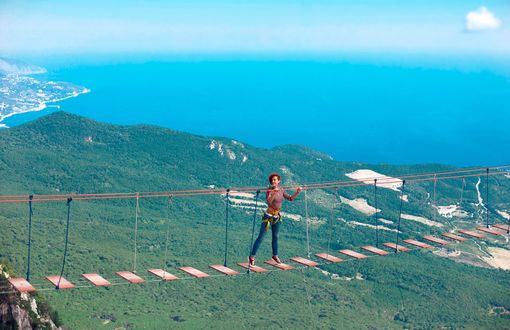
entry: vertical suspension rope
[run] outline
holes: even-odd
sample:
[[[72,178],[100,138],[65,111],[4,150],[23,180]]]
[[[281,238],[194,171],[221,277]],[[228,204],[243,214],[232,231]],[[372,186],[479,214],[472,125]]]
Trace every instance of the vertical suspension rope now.
[[[463,177],[462,180],[462,185],[460,197],[459,207],[461,207],[463,202],[463,197],[465,186],[465,177]]]
[[[487,168],[486,171],[486,199],[487,203],[486,210],[487,208],[486,217],[486,228],[489,228],[489,168]]]
[[[62,264],[61,271],[58,282],[55,288],[56,289],[58,290],[60,286],[61,279],[63,275],[64,271],[67,253],[68,245],[69,228],[70,224],[70,210],[72,199],[71,197],[68,197],[67,202],[67,213],[66,232],[65,241],[64,254]]]
[[[172,201],[172,195],[170,195],[168,196],[167,205],[167,228],[166,235],[165,250],[164,259],[163,270],[165,270],[166,269],[167,261],[168,250],[169,240],[170,219],[170,205]]]
[[[227,267],[228,244],[228,229],[229,209],[229,199],[230,189],[227,189],[226,192],[226,203],[225,222],[225,246],[224,251],[225,249],[224,262],[224,266]]]
[[[510,234],[510,217],[508,220],[507,234]]]
[[[139,194],[137,191],[136,196],[135,216],[134,241],[134,251],[133,268],[133,272],[136,273],[137,263],[137,245],[138,227],[139,207]]]
[[[378,247],[379,240],[378,229],[378,210],[377,191],[377,179],[374,179],[374,194],[375,206],[374,221],[376,229],[376,247]]]
[[[437,182],[436,175],[438,174],[434,174],[434,181],[433,198],[433,221],[436,222],[437,205],[436,202],[436,192]]]
[[[397,231],[396,241],[395,252],[396,254],[398,251],[398,245],[400,229],[400,223],[401,219],[403,202],[403,198],[404,194],[405,186],[406,181],[404,179],[403,181],[401,193],[400,200],[400,206],[398,222]]]
[[[252,251],[254,238],[255,228],[256,218],[258,206],[258,200],[260,192],[260,190],[257,190],[256,192],[255,207],[253,215],[252,228],[251,241],[249,249],[249,254],[250,256]],[[251,268],[251,264],[249,262],[247,272],[250,273]]]
[[[311,254],[310,251],[309,228],[308,214],[307,195],[307,191],[305,188],[304,193],[305,215],[306,226],[307,248],[307,255],[309,259]],[[303,277],[303,281],[305,288],[305,289],[307,296],[307,301],[310,313],[312,317],[314,316],[313,311],[311,305],[311,299],[310,295],[309,290],[304,272],[304,268],[301,268],[301,272]]]
[[[334,220],[334,209],[336,205],[337,201],[337,191],[338,187],[334,187],[334,202],[330,210],[330,218],[328,232],[328,233],[327,254],[330,255],[330,248],[332,237],[333,226]]]
[[[306,229],[307,247],[307,253],[309,259],[310,257],[310,248],[309,229],[308,213],[307,194],[307,190],[304,190],[304,194],[305,212]]]
[[[27,247],[28,245],[27,258],[27,263],[26,280],[30,282],[30,274],[31,254],[31,241],[32,221],[33,212],[32,205],[33,195],[29,195],[29,213],[28,234],[28,240]]]

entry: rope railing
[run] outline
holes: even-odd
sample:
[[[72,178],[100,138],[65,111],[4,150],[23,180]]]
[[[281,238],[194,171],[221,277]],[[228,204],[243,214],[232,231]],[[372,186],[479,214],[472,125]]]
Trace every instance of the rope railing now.
[[[463,170],[437,173],[427,174],[419,174],[403,176],[398,178],[383,176],[344,181],[336,181],[283,186],[284,189],[294,189],[300,186],[305,190],[309,190],[331,188],[337,188],[354,187],[368,185],[372,185],[376,178],[379,187],[392,184],[401,185],[403,180],[407,182],[419,182],[434,181],[474,177],[487,176],[510,175],[510,165],[496,167],[479,169],[475,170]],[[218,195],[225,195],[228,189],[231,193],[240,192],[251,192],[255,193],[258,190],[263,191],[267,190],[267,187],[235,187],[237,188],[181,190],[152,192],[144,192],[91,194],[39,195],[34,194],[32,202],[42,202],[65,201],[69,197],[76,201],[99,200],[131,199],[166,198],[170,195],[178,197]],[[0,196],[0,203],[27,203],[26,195],[20,195],[18,196]],[[475,171],[481,173],[466,173]],[[493,171],[487,173],[488,169]]]
[[[464,190],[465,178],[486,176],[486,199],[488,203],[489,180],[490,176],[504,175],[508,176],[510,172],[509,166],[492,167],[497,170],[492,171],[488,168],[477,170],[465,170],[426,174],[419,174],[397,178],[381,176],[370,181],[364,178],[359,180],[312,183],[300,185],[304,190],[305,216],[307,223],[307,256],[311,258],[310,241],[308,230],[308,212],[306,191],[311,190],[332,188],[337,189],[345,187],[368,186],[374,184],[374,198],[376,202],[376,209],[375,220],[377,230],[377,186],[395,184],[400,190],[400,205],[395,252],[398,251],[400,224],[405,187],[407,182],[421,182],[434,181],[434,206],[436,202],[435,192],[437,180],[460,179],[464,180],[462,190]],[[92,200],[125,199],[136,198],[133,272],[136,273],[137,259],[137,235],[139,211],[139,199],[143,198],[178,197],[189,196],[226,195],[225,250],[224,266],[227,267],[228,239],[229,195],[239,191],[252,191],[252,187],[235,188],[208,190],[184,190],[171,192],[122,193],[108,194],[82,194],[60,195],[30,195],[29,202],[30,211],[29,216],[30,227],[32,212],[32,202],[43,202],[67,200],[67,215],[65,245],[61,271],[56,288],[60,288],[60,281],[63,277],[66,260],[70,219],[70,203],[74,200]],[[9,199],[17,196],[0,196],[0,203],[10,203],[27,202],[26,196],[21,200]],[[256,189],[256,207],[260,191],[269,189],[265,187]],[[83,287],[80,283],[87,283],[84,279],[80,279],[77,287]],[[487,210],[486,224],[488,228],[489,220],[489,215]],[[147,281],[150,282],[161,282],[161,279]],[[298,186],[288,186],[288,190]],[[328,255],[330,247],[330,241],[328,241]],[[118,282],[119,285],[130,284]],[[164,266],[166,266],[166,250]],[[0,291],[4,288],[0,284]],[[30,242],[30,229],[29,231],[29,244]],[[168,244],[168,231],[167,233],[167,246]],[[508,168],[504,172],[502,168]],[[252,242],[253,240],[253,228],[252,230]],[[30,273],[27,272],[27,279]],[[220,277],[225,275],[216,275]]]

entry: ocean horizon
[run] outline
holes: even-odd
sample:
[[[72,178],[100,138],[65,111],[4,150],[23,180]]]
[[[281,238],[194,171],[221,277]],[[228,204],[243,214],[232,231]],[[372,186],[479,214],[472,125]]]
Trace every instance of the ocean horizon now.
[[[258,147],[269,148],[285,144],[302,144],[330,155],[337,161],[401,164],[438,163],[460,166],[504,165],[509,159],[504,150],[510,142],[510,92],[510,75],[493,70],[479,69],[468,70],[449,67],[400,65],[390,61],[384,63],[299,60],[225,60],[157,61],[134,63],[50,65],[47,73],[35,76],[39,79],[70,82],[90,89],[88,93],[56,103],[42,111],[16,115],[5,119],[2,123],[12,127],[34,119],[53,111],[61,110],[104,122],[122,125],[151,124],[199,135],[228,137]]]

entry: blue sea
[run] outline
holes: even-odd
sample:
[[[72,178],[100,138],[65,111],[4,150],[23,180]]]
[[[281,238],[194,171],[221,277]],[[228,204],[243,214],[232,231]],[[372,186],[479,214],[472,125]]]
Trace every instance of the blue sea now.
[[[151,124],[200,135],[228,137],[258,147],[268,148],[284,144],[302,144],[326,153],[340,161],[401,164],[438,163],[461,166],[510,164],[510,75],[503,65],[490,65],[467,61],[459,66],[452,59],[449,65],[442,65],[440,61],[422,64],[396,60],[379,62],[375,60],[331,60],[215,59],[189,59],[98,63],[92,62],[59,64],[54,62],[48,65],[49,73],[39,78],[70,82],[89,88],[91,92],[59,103],[62,110],[104,122],[126,125]],[[18,115],[7,119],[4,123],[12,127],[56,110],[49,108],[41,112]]]

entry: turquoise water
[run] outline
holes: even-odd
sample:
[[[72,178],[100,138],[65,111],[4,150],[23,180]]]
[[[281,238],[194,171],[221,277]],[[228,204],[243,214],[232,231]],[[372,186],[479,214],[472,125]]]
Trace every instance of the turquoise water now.
[[[229,137],[259,147],[270,147],[283,144],[303,144],[331,155],[335,160],[398,164],[427,163],[441,163],[457,165],[492,165],[509,163],[510,127],[510,76],[487,70],[471,71],[449,69],[406,67],[395,64],[376,65],[372,64],[307,61],[226,61],[185,61],[108,65],[85,65],[51,69],[46,78],[71,82],[92,89],[91,93],[60,102],[62,110],[105,122],[120,124],[152,124],[201,135]],[[4,121],[9,125],[16,125],[56,109],[49,109],[40,113],[15,116]]]

